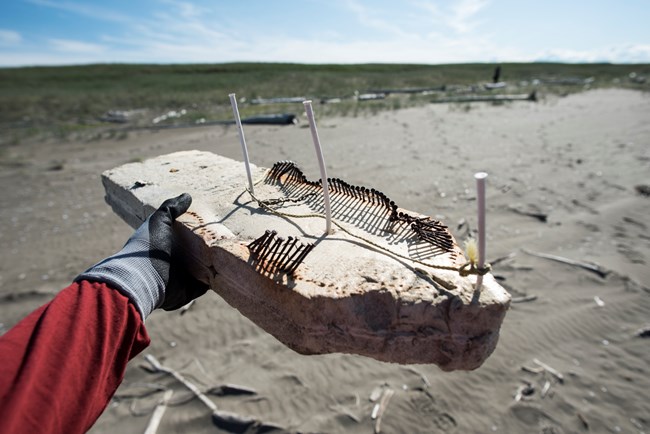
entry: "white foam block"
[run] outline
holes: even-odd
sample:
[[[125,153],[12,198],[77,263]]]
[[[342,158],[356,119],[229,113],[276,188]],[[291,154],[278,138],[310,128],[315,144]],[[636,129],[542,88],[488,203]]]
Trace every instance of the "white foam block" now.
[[[269,179],[267,169],[251,166],[254,179],[266,179],[255,187],[256,199],[301,199],[268,206],[285,215],[280,216],[259,205],[245,190],[247,183],[244,164],[208,152],[186,151],[162,156],[139,163],[132,163],[104,172],[103,177],[107,201],[116,213],[135,228],[167,198],[186,192],[194,197],[189,211],[178,219],[175,230],[191,271],[240,312],[289,347],[302,354],[320,354],[338,352],[358,354],[389,362],[404,363],[435,363],[444,370],[470,370],[479,367],[493,351],[497,343],[500,327],[510,303],[510,295],[488,274],[484,276],[481,291],[475,291],[476,276],[462,276],[456,271],[436,267],[459,268],[466,260],[449,233],[452,247],[443,249],[419,239],[405,222],[391,222],[389,208],[377,202],[377,195],[343,192],[340,183],[331,182],[332,212],[336,224],[333,234],[323,235],[322,196],[317,194],[319,182],[305,183],[287,173]],[[264,234],[266,230],[275,230],[278,238],[297,237],[304,244],[311,243],[315,246],[294,271],[289,273],[274,265],[272,256],[257,255],[247,247]],[[399,209],[411,217],[424,218],[420,214]],[[310,215],[304,219],[287,215]]]

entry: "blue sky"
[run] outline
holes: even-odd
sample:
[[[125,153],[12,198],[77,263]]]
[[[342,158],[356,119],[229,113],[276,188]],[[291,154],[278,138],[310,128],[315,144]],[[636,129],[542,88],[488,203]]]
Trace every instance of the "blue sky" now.
[[[650,62],[650,0],[594,0],[588,1],[552,0],[539,1],[517,0],[244,0],[219,1],[197,0],[122,0],[100,1],[65,0],[0,0],[0,66],[80,64],[104,62],[142,63],[206,63],[240,61],[265,61],[319,63],[456,63],[460,62],[551,61],[583,62],[606,61],[619,63]]]

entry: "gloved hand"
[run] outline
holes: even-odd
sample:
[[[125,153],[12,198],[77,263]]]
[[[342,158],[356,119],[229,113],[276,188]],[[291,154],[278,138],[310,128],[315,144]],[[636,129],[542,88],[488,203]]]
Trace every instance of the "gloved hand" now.
[[[174,220],[187,211],[192,201],[191,195],[185,193],[177,197],[166,200],[135,232],[119,252],[95,265],[77,277],[75,281],[85,280],[103,282],[125,294],[136,306],[144,319],[156,308],[162,307],[165,311],[177,309],[205,293],[208,289],[207,285],[191,277],[183,265],[174,246],[172,226]]]

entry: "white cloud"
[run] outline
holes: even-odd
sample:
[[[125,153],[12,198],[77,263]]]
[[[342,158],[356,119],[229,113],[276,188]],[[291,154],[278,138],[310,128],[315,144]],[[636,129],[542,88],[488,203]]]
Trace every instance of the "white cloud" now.
[[[107,21],[126,23],[132,21],[130,17],[124,14],[119,13],[112,9],[104,8],[99,6],[81,3],[60,1],[42,0],[26,0],[30,3],[37,5],[65,11],[90,18]]]
[[[586,50],[577,50],[561,48],[557,49],[550,49],[536,55],[534,60],[568,62],[601,62],[624,63],[646,63],[650,62],[650,44],[627,44],[625,45],[613,45]]]
[[[370,28],[398,37],[410,37],[409,33],[404,30],[395,24],[391,20],[380,18],[376,13],[376,9],[372,6],[367,7],[358,1],[354,0],[345,0],[344,3],[345,7],[354,13],[357,19],[361,25]]]
[[[488,4],[488,0],[460,0],[452,6],[452,15],[448,18],[448,25],[459,33],[466,33],[474,29],[476,25],[476,15]]]
[[[169,0],[159,0],[163,3],[171,5],[176,9],[180,16],[186,19],[189,18],[195,18],[200,16],[210,11],[204,7],[198,6],[193,3],[187,1]]]
[[[61,39],[51,39],[47,41],[51,47],[55,50],[67,53],[75,53],[79,54],[88,53],[96,53],[101,52],[106,50],[106,47],[102,45],[75,40]]]
[[[413,1],[411,4],[424,12],[434,27],[442,26],[451,30],[457,34],[467,34],[476,28],[479,21],[477,16],[490,3],[486,0],[459,0],[445,3],[443,8],[436,1]]]
[[[22,40],[21,34],[15,31],[7,29],[0,29],[0,46],[8,46],[15,45],[19,44]]]

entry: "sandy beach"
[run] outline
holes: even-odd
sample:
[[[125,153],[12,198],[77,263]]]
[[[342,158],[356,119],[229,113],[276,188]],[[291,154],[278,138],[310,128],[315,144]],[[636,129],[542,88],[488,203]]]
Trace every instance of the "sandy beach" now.
[[[441,104],[383,112],[371,116],[321,119],[318,125],[330,176],[381,190],[405,208],[442,219],[460,241],[476,228],[474,172],[489,172],[487,196],[488,257],[501,284],[512,294],[513,304],[503,323],[499,344],[490,358],[476,371],[445,373],[435,366],[389,364],[354,355],[301,356],[282,345],[210,291],[184,313],[155,312],[145,322],[153,344],[133,360],[114,399],[90,433],[143,432],[164,387],[176,391],[157,432],[215,433],[209,410],[169,376],[143,371],[144,354],[153,354],[167,366],[176,368],[204,390],[228,383],[255,389],[256,395],[209,396],[219,408],[282,426],[289,432],[370,433],[377,427],[371,416],[378,392],[390,388],[394,392],[380,420],[382,433],[650,433],[650,216],[650,198],[636,187],[650,184],[650,94],[623,89],[600,89],[563,97],[547,96],[538,101],[503,104]],[[130,133],[122,140],[26,142],[6,149],[0,160],[0,245],[0,334],[5,332],[30,311],[49,300],[87,267],[120,249],[133,231],[106,206],[100,176],[106,169],[176,151],[198,149],[241,160],[241,152],[236,129],[230,125]],[[306,120],[302,114],[298,126],[247,126],[245,130],[252,162],[268,168],[277,160],[294,160],[311,180],[320,178]],[[600,266],[603,274],[536,255],[552,255]]]

